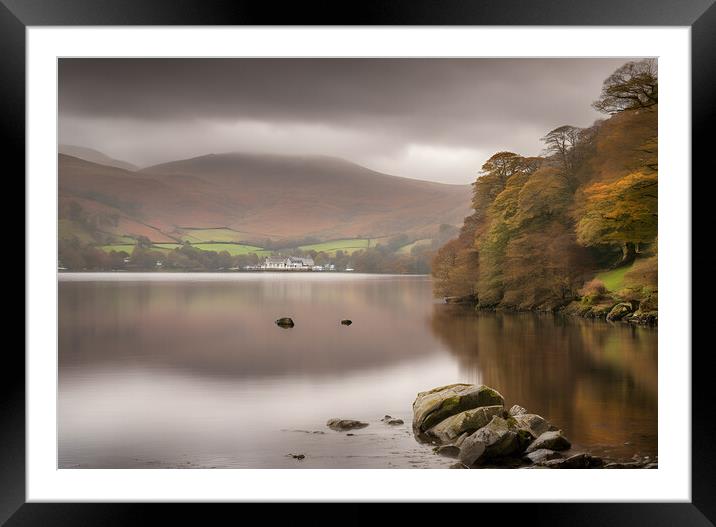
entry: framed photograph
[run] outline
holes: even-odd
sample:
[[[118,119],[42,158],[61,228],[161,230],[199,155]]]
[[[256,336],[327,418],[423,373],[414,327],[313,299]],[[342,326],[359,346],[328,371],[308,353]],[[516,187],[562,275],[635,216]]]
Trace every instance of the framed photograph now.
[[[642,2],[370,2],[349,14],[312,3],[285,9],[252,2],[64,2],[1,0],[3,113],[13,174],[25,174],[25,357],[13,352],[3,388],[1,520],[9,524],[127,524],[142,503],[377,502],[531,504],[514,508],[515,520],[566,525],[711,525],[716,517],[707,358],[691,351],[691,173],[705,167],[706,123],[713,116],[716,12],[711,0]]]

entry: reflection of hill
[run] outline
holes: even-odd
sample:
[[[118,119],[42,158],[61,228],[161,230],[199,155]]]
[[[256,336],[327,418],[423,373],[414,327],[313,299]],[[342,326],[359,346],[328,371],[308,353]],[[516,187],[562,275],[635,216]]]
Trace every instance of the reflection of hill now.
[[[544,416],[565,429],[575,441],[591,444],[621,444],[632,439],[632,434],[656,435],[657,391],[657,335],[655,330],[583,320],[562,319],[547,315],[523,314],[477,313],[459,306],[435,305],[432,319],[433,331],[458,359],[466,379],[495,387],[512,403],[518,403]],[[621,437],[614,437],[614,431],[621,431]]]
[[[287,278],[243,279],[211,281],[77,282],[60,282],[60,367],[166,367],[182,369],[194,374],[221,375],[237,377],[305,373],[326,373],[386,365],[434,351],[434,340],[424,321],[430,310],[430,281],[419,277],[407,279],[381,278],[342,280],[298,278],[294,275]],[[278,328],[273,321],[280,316],[293,316],[297,326],[289,331]],[[351,318],[355,323],[351,327],[340,326],[341,318]]]

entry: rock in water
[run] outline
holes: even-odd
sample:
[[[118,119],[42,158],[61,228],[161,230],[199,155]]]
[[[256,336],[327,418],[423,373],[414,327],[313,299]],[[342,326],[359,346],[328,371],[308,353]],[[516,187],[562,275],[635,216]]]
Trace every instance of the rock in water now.
[[[288,328],[293,328],[295,324],[291,317],[283,317],[276,320],[275,323],[279,326],[285,329]]]
[[[453,458],[457,458],[460,453],[460,449],[453,445],[442,445],[434,449],[436,454],[447,457]]]
[[[456,441],[461,434],[466,433],[471,434],[489,423],[493,417],[502,413],[504,407],[497,405],[487,406],[465,411],[445,419],[427,431],[427,435],[438,439],[443,442],[449,442]]]
[[[460,461],[468,465],[472,465],[479,459],[491,459],[502,458],[519,455],[523,452],[532,439],[532,435],[527,431],[518,428],[512,420],[494,416],[488,425],[481,428],[463,441],[460,448]]]
[[[619,303],[613,307],[607,315],[606,318],[609,321],[616,321],[620,320],[633,311],[632,304],[624,302],[625,303]]]
[[[527,452],[530,453],[540,449],[546,449],[560,451],[569,449],[571,447],[571,443],[562,435],[561,431],[547,431],[542,434],[527,448]]]
[[[551,468],[574,469],[581,469],[595,467],[600,467],[604,464],[602,459],[588,454],[580,453],[581,454],[576,454],[564,459],[554,459],[549,461],[545,461],[541,463],[544,466]]]
[[[539,449],[525,455],[525,458],[532,462],[536,464],[541,462],[559,459],[563,457],[560,453],[552,450],[546,449]]]
[[[346,326],[350,326],[352,323],[352,321],[348,319],[343,319],[345,320],[341,320],[341,324]]]
[[[513,418],[516,422],[518,427],[527,430],[536,438],[545,432],[549,431],[550,425],[544,418],[536,414],[528,414],[518,414],[513,416]]]
[[[340,431],[344,431],[348,430],[364,428],[370,425],[369,424],[356,420],[346,419],[332,418],[327,421],[326,425],[333,430]]]
[[[414,416],[413,421],[413,427],[417,434],[425,432],[445,419],[463,411],[488,406],[504,406],[504,398],[495,390],[483,385],[464,384],[460,383],[436,388],[430,391],[418,393],[413,405]]]

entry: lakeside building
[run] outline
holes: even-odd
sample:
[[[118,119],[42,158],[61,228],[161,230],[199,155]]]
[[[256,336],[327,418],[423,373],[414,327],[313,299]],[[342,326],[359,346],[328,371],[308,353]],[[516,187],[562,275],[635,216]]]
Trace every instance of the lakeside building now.
[[[315,264],[313,258],[285,257],[267,257],[264,262],[260,267],[260,269],[271,270],[314,270]]]
[[[314,271],[318,272],[329,271],[336,271],[335,264],[316,265],[312,258],[271,256],[266,258],[262,264],[256,265],[247,265],[242,268],[247,271],[261,271],[265,270],[276,271]]]

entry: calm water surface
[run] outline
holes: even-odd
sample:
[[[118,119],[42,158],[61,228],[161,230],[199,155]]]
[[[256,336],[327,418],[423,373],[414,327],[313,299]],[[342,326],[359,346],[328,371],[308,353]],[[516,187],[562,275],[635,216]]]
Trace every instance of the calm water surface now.
[[[84,274],[59,275],[59,467],[64,468],[184,467],[191,468],[444,468],[454,461],[434,455],[430,447],[416,443],[410,430],[411,406],[417,392],[453,382],[485,383],[499,390],[510,404],[518,403],[561,427],[576,446],[615,459],[657,454],[657,330],[532,314],[475,313],[468,309],[435,302],[428,276],[268,273],[205,274]],[[347,435],[329,430],[324,424],[331,416],[369,421],[370,426]],[[297,326],[287,330],[275,326],[274,319],[291,315]],[[404,419],[406,425],[393,428],[379,421],[386,414]],[[342,318],[353,319],[353,326],[339,325]],[[288,454],[305,454],[299,462]]]

